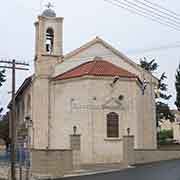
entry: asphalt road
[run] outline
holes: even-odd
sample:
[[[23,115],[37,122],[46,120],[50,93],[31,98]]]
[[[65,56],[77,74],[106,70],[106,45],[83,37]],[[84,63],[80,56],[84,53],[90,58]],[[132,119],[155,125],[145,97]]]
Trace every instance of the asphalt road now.
[[[139,166],[134,168],[121,171],[117,172],[101,174],[86,176],[66,178],[63,180],[180,180],[180,160],[176,160],[172,161],[169,161],[154,163],[146,165]]]

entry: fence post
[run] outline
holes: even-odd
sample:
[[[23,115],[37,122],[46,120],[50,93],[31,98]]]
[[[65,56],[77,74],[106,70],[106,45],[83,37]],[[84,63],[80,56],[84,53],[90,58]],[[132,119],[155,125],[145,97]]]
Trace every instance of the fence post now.
[[[135,163],[134,150],[134,136],[123,136],[123,160],[125,164],[129,165],[133,165]]]
[[[81,159],[80,155],[81,143],[81,135],[75,134],[74,135],[70,135],[70,142],[72,151],[73,167],[75,169],[80,169]]]

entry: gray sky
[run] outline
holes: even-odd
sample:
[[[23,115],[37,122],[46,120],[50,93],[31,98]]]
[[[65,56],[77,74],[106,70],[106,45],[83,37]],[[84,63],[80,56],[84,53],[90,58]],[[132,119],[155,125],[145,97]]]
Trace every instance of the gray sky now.
[[[170,102],[171,107],[173,108],[175,98],[174,81],[175,72],[180,59],[180,48],[168,49],[161,51],[154,51],[146,53],[131,53],[135,50],[152,48],[175,43],[175,42],[180,41],[180,32],[154,22],[119,8],[100,0],[53,0],[57,15],[64,17],[64,54],[76,48],[97,36],[99,36],[110,43],[116,48],[133,59],[137,63],[140,57],[145,56],[151,58],[156,58],[159,65],[159,69],[158,72],[166,72],[168,77],[169,92],[173,95],[173,97]],[[34,23],[37,16],[41,13],[43,6],[48,1],[32,0],[27,1],[21,0],[7,0],[2,2],[1,1],[0,22],[0,37],[1,41],[0,52],[0,58],[7,58],[9,59],[14,58],[28,61],[33,68],[34,46]],[[7,73],[9,79],[0,90],[0,105],[6,107],[10,97],[7,92],[11,89],[10,78],[11,78],[9,70]],[[167,0],[150,0],[178,13],[180,12],[180,2],[176,0],[171,1]],[[33,72],[32,67],[30,72],[18,72],[17,75],[18,78],[17,89],[26,77]]]

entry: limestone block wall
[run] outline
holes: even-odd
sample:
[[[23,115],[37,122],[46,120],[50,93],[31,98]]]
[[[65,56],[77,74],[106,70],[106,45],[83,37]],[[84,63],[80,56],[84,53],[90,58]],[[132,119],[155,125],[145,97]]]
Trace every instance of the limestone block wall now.
[[[48,76],[52,76],[50,75],[54,72],[54,68],[59,61],[60,61],[60,57],[59,56],[47,55],[41,55],[39,56],[37,61],[35,61],[35,75],[37,76],[41,76],[41,77],[43,76],[47,78]]]
[[[97,57],[95,56],[101,57],[110,62],[117,65],[118,66],[138,75],[139,77],[140,73],[139,70],[135,64],[134,62],[134,66],[133,66],[127,62],[128,61],[124,59],[117,55],[108,48],[106,47],[101,43],[95,43],[95,44],[88,48],[75,55],[69,59],[65,59],[65,61],[74,61],[83,60],[84,58],[84,62],[89,61],[90,57],[91,58]]]
[[[36,47],[35,51],[36,55],[43,54],[45,54],[46,53],[45,48],[45,42],[46,32],[48,28],[52,28],[54,32],[54,45],[53,54],[58,56],[62,55],[62,51],[63,39],[63,18],[51,18],[40,16],[39,15],[38,20],[35,24],[36,32]]]
[[[143,148],[148,149],[156,149],[157,147],[157,141],[156,124],[156,113],[155,98],[155,94],[153,88],[153,79],[151,75],[147,74],[144,75],[145,78],[149,83],[144,93],[144,95],[142,95],[143,98],[141,102],[141,112],[143,120],[142,122],[143,124],[143,130],[144,128],[143,135],[144,138],[143,143]]]
[[[35,174],[40,174],[50,176],[59,177],[63,176],[66,171],[72,170],[73,166],[72,162],[72,151],[70,150],[38,150],[34,149],[33,151],[32,149],[32,173]]]
[[[80,153],[81,147],[81,135],[73,134],[75,135],[71,135],[70,137],[70,141],[72,152],[73,168],[74,169],[80,169],[81,161],[81,151]]]
[[[140,164],[152,162],[167,160],[180,159],[180,150],[150,150],[152,149],[148,150],[139,150],[138,149],[134,150],[135,165],[136,164]]]
[[[36,78],[33,83],[32,98],[33,104],[32,109],[32,115],[34,131],[33,135],[34,137],[34,142],[33,147],[37,149],[46,149],[48,146],[48,127],[49,109],[49,100],[48,96],[49,90],[49,84],[48,79],[42,78]]]
[[[178,149],[171,150],[169,149],[165,150],[167,149],[159,150],[161,149],[134,149],[134,145],[133,147],[134,141],[134,137],[132,136],[124,136],[123,139],[123,157],[124,163],[128,164],[129,165],[138,164],[142,164],[154,162],[167,160],[180,159],[180,150]]]
[[[92,45],[86,49],[85,49],[80,52],[69,58],[65,59],[66,62],[70,62],[81,61],[81,63],[86,62],[93,59],[96,56],[102,57],[105,60],[110,62],[135,74],[139,77],[141,81],[145,78],[148,83],[144,96],[142,94],[139,94],[139,91],[135,91],[135,89],[127,88],[127,91],[130,91],[132,96],[137,99],[133,102],[137,102],[136,106],[137,107],[133,109],[138,113],[138,126],[136,127],[138,135],[136,135],[135,138],[135,147],[140,148],[147,148],[147,149],[151,148],[155,149],[157,148],[156,143],[157,145],[156,136],[156,122],[155,111],[156,113],[155,104],[155,96],[154,91],[155,81],[157,84],[157,79],[152,76],[151,74],[146,71],[144,71],[136,64],[132,62],[129,62],[129,59],[123,55],[122,56],[118,55],[107,46],[100,41],[98,43],[98,41]],[[58,71],[58,67],[62,66],[58,64],[57,69]],[[138,136],[138,141],[136,138]],[[136,93],[136,95],[132,94]],[[142,131],[143,128],[143,133]]]
[[[92,130],[91,135],[92,139],[92,143],[93,163],[118,163],[122,161],[123,157],[123,143],[122,138],[127,132],[127,128],[131,128],[131,131],[135,136],[136,132],[136,114],[134,101],[133,96],[131,96],[135,83],[124,80],[120,81],[116,85],[113,90],[109,85],[112,79],[106,80],[104,79],[100,80],[92,79],[89,83],[89,97],[91,97],[91,102],[92,106],[96,107],[96,106],[101,104],[105,104],[105,108],[103,109],[94,108],[90,115],[90,120],[92,123]],[[107,125],[106,121],[107,119],[106,115],[111,112],[116,112],[119,116],[119,138],[107,138]],[[121,95],[125,96],[121,107],[115,108],[117,105],[111,98],[117,99]],[[133,119],[129,118],[133,115]],[[93,100],[93,96],[95,99],[97,100]]]
[[[51,101],[52,107],[51,106],[52,114],[50,136],[50,147],[53,149],[67,149],[72,148],[69,139],[69,135],[73,133],[73,126],[77,126],[77,133],[81,135],[81,161],[83,164],[106,163],[120,163],[123,159],[123,136],[127,134],[127,128],[131,128],[131,134],[135,136],[135,144],[138,138],[137,129],[137,120],[138,122],[136,98],[140,98],[136,96],[136,82],[124,80],[120,81],[114,89],[111,88],[109,84],[112,82],[112,78],[99,79],[87,78],[85,78],[63,82],[59,82],[52,87]],[[107,138],[107,114],[110,112],[116,112],[119,116],[119,138]],[[114,101],[121,95],[125,96],[121,107]],[[103,104],[105,104],[106,108],[102,108]],[[143,131],[142,127],[139,131]]]
[[[125,164],[130,165],[135,163],[134,150],[134,136],[124,136],[123,139],[123,160]]]

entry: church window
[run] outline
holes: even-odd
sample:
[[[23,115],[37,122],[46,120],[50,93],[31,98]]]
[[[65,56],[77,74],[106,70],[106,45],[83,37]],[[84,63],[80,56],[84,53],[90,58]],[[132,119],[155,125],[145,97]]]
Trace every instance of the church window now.
[[[112,112],[108,114],[107,115],[107,137],[114,138],[119,137],[119,117],[117,113],[113,112]]]
[[[46,32],[46,51],[49,55],[50,54],[53,52],[54,38],[54,32],[52,28],[48,28]]]

